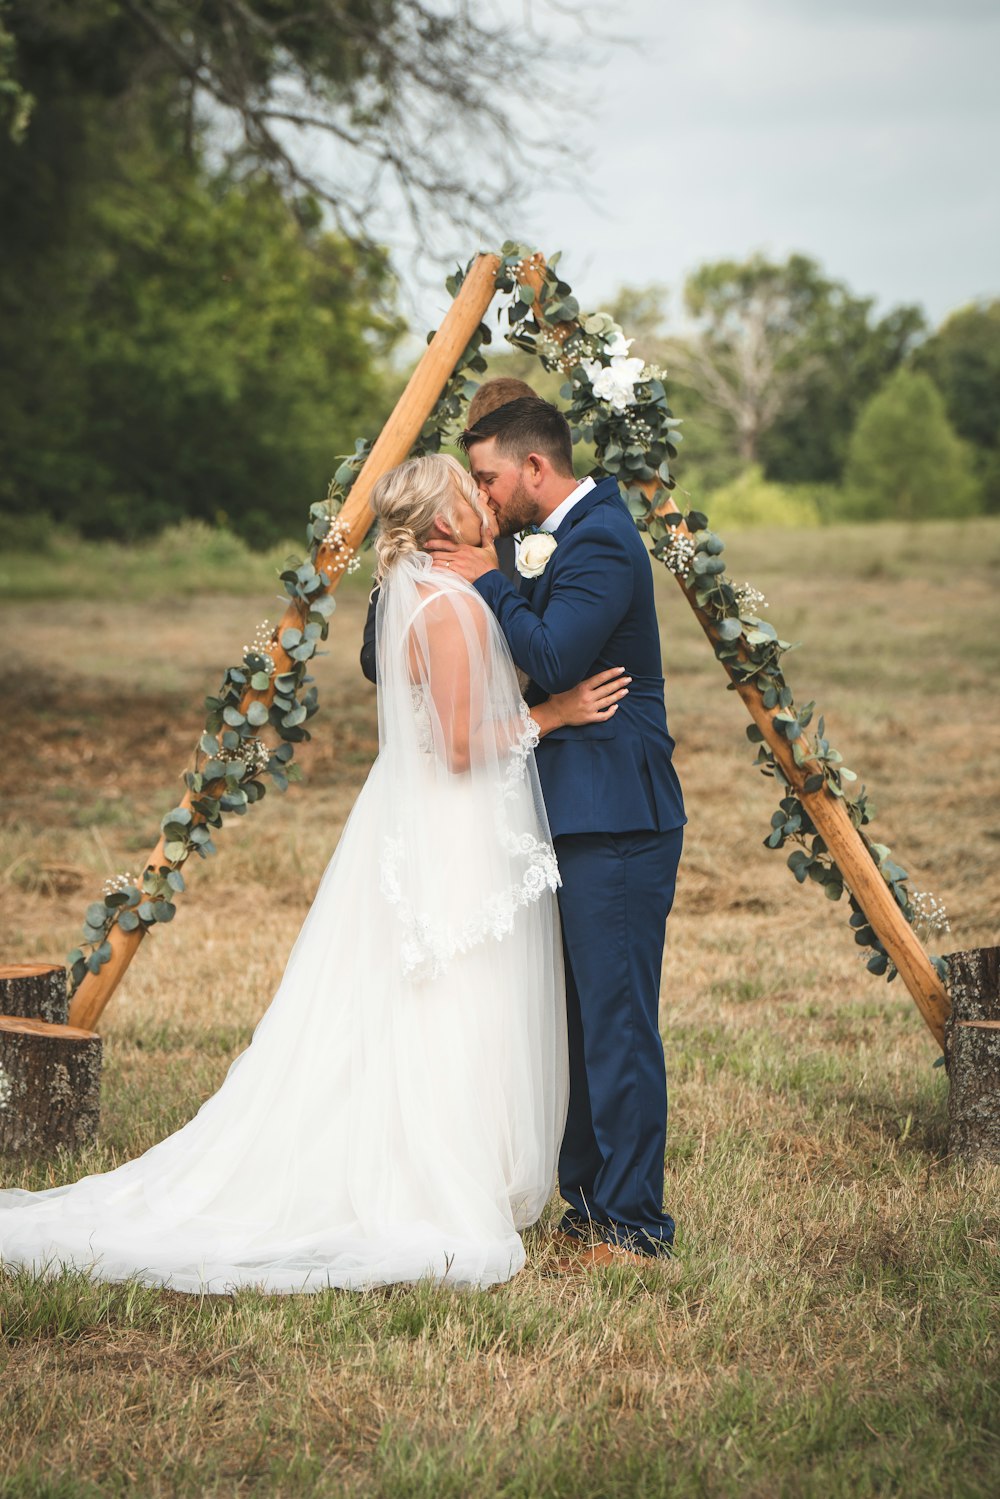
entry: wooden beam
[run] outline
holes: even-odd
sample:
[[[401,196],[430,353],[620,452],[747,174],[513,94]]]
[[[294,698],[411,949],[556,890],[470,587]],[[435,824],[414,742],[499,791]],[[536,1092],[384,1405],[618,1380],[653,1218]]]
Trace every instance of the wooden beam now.
[[[488,309],[495,292],[495,277],[501,261],[494,255],[478,255],[444,319],[422,357],[352,487],[339,517],[344,529],[343,541],[354,551],[360,546],[372,524],[371,493],[378,479],[406,459],[458,360]],[[142,924],[127,934],[115,922],[110,932],[111,955],[96,974],[86,974],[73,997],[69,1018],[71,1025],[92,1031],[141,944],[147,930]],[[275,663],[274,677],[283,673],[293,664],[279,642],[284,629],[301,626],[303,617],[298,604],[292,603],[275,631],[275,641],[269,649]],[[344,573],[338,548],[321,546],[315,567],[330,578],[328,591],[334,591]],[[161,837],[144,866],[158,868],[171,863],[164,856],[165,839]],[[273,685],[265,692],[246,691],[240,704],[243,712],[255,699],[268,703],[273,695]],[[178,805],[190,809],[192,796],[188,792]]]

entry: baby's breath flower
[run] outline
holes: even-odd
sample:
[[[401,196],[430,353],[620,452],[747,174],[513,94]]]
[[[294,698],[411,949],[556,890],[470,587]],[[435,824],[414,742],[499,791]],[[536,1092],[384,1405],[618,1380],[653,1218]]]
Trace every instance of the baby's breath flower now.
[[[131,887],[137,887],[139,882],[138,874],[123,872],[105,879],[103,892],[106,896],[123,891]]]
[[[329,578],[338,573],[354,573],[360,566],[360,560],[349,543],[348,538],[350,533],[349,528],[343,520],[336,516],[331,518],[328,530],[321,544],[334,554],[324,562],[324,568]]]
[[[686,576],[696,551],[694,539],[676,529],[662,560],[670,572],[680,577]]]
[[[264,769],[270,758],[270,750],[263,741],[253,736],[242,741],[236,749],[230,750],[221,745],[214,757],[226,763],[239,759],[246,763],[247,769],[247,776],[251,778]]]
[[[735,598],[740,613],[755,612],[760,609],[767,609],[769,605],[763,594],[749,583],[745,583],[735,590]]]
[[[249,645],[243,644],[243,658],[251,657],[255,658],[255,668],[274,674],[275,664],[269,649],[273,642],[274,631],[269,619],[264,619],[256,628]]]
[[[913,925],[925,938],[946,933],[951,930],[944,904],[930,892],[911,890],[908,895],[914,918]]]

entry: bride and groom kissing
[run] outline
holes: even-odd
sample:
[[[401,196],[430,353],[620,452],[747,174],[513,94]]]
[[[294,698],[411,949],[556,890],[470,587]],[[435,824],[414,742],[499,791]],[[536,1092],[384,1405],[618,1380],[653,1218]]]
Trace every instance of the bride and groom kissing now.
[[[118,1169],[38,1193],[0,1190],[0,1263],[46,1270],[67,1264],[102,1279],[134,1278],[183,1290],[222,1294],[244,1284],[282,1293],[425,1279],[482,1287],[510,1279],[526,1260],[520,1231],[541,1217],[557,1179],[564,1204],[553,1268],[565,1272],[668,1255],[675,1225],[662,1206],[667,1095],[658,1013],[660,968],[685,819],[666,721],[650,557],[612,478],[576,480],[566,419],[521,382],[487,381],[475,397],[462,441],[470,469],[443,455],[409,460],[375,486],[377,581],[361,664],[378,685],[379,755],[350,815],[268,1010],[219,1089],[185,1127]],[[512,571],[510,539],[520,535],[520,559]]]

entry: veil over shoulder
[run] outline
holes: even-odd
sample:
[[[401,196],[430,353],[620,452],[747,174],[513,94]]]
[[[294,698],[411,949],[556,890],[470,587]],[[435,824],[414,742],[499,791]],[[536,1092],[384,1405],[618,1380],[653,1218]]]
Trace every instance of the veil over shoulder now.
[[[566,1107],[567,1072],[562,960],[554,892],[558,877],[532,754],[535,730],[518,692],[513,663],[494,618],[476,591],[418,554],[399,558],[383,582],[378,612],[379,754],[319,885],[272,1002],[221,1086],[185,1127],[114,1171],[41,1192],[0,1191],[0,1263],[46,1270],[69,1264],[102,1279],[133,1278],[182,1290],[222,1293],[245,1284],[276,1292],[367,1286],[432,1277],[456,1284],[490,1285],[517,1272],[525,1257],[518,1230],[535,1221],[551,1193]]]

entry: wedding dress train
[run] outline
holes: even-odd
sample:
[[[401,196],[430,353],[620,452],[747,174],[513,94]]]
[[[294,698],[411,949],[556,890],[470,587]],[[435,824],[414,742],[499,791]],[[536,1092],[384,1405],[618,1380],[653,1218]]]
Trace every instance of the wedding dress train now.
[[[186,1291],[220,1293],[251,1284],[272,1292],[310,1291],[329,1286],[360,1288],[429,1277],[458,1285],[490,1285],[514,1275],[525,1259],[519,1231],[538,1217],[551,1192],[566,1106],[567,1071],[562,962],[554,889],[559,882],[532,755],[534,727],[521,700],[510,655],[492,615],[472,587],[436,570],[423,554],[398,560],[382,586],[378,622],[380,752],[330,861],[272,1002],[221,1086],[189,1123],[139,1157],[109,1172],[40,1192],[0,1191],[0,1262],[44,1271],[70,1265],[103,1280],[129,1278]]]

